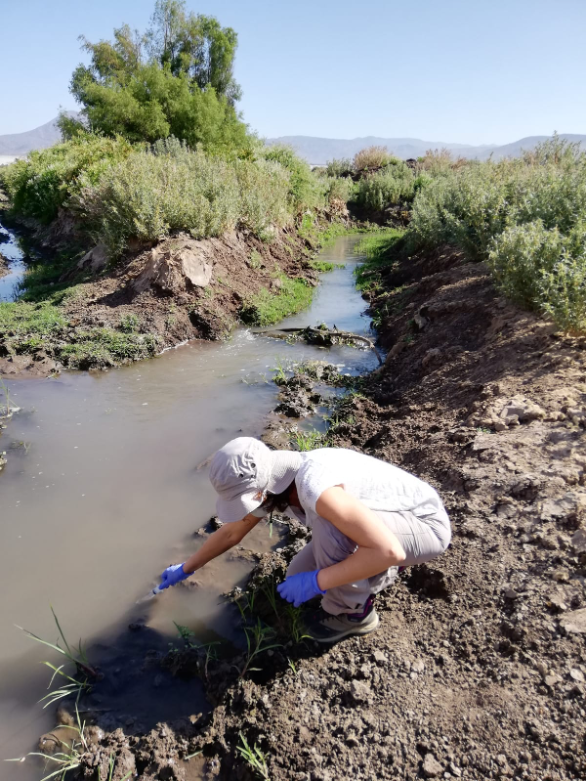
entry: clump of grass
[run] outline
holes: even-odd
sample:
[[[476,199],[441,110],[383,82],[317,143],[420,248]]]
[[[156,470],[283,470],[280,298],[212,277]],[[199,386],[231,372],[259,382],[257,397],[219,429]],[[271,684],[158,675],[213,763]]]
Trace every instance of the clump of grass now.
[[[49,754],[42,752],[30,752],[25,756],[19,758],[5,760],[11,762],[25,762],[28,757],[41,757],[45,763],[45,771],[50,770],[41,780],[58,779],[62,781],[72,776],[68,775],[80,767],[82,755],[89,751],[90,746],[85,731],[86,727],[85,722],[81,722],[79,712],[76,703],[76,715],[77,725],[59,725],[59,731],[71,730],[73,734],[69,743],[56,735],[54,740],[61,750]],[[112,781],[116,763],[115,756],[109,755],[107,770],[108,774],[105,781]],[[119,781],[125,781],[132,775],[132,771],[128,771]],[[98,781],[102,779],[100,767],[98,767],[97,774]]]
[[[353,167],[356,172],[362,172],[368,170],[376,170],[390,163],[393,157],[388,151],[386,147],[380,146],[371,146],[357,152],[354,157],[353,162]]]
[[[256,743],[252,749],[241,731],[239,733],[240,740],[242,745],[237,745],[237,750],[241,756],[247,763],[258,777],[266,781],[270,781],[270,777],[267,762],[267,756]]]
[[[365,262],[356,268],[355,273],[358,290],[376,292],[380,286],[381,272],[389,269],[395,261],[394,254],[399,247],[404,231],[400,229],[391,228],[374,234],[367,235],[361,240],[356,249],[357,254],[366,256]]]
[[[322,433],[316,430],[306,431],[296,430],[291,432],[289,437],[292,445],[300,452],[304,452],[320,448],[323,444],[324,437]]]
[[[248,264],[251,269],[259,269],[263,264],[263,259],[260,253],[256,250],[252,250],[248,260]]]
[[[87,369],[97,366],[112,366],[122,363],[126,363],[150,357],[156,354],[159,346],[159,341],[157,337],[150,334],[125,333],[107,328],[94,328],[86,330],[77,329],[71,338],[71,342],[56,349],[55,354],[62,362],[72,368]]]
[[[47,700],[44,708],[67,696],[76,695],[76,703],[82,693],[91,689],[88,680],[96,678],[96,672],[89,664],[85,650],[80,639],[77,647],[70,646],[63,632],[55,612],[51,606],[51,611],[60,637],[54,644],[21,627],[17,627],[29,637],[39,643],[50,648],[65,658],[66,662],[57,667],[49,661],[43,661],[43,664],[51,669],[53,673],[49,683],[49,693],[42,698],[41,702]],[[83,676],[83,681],[66,671],[68,663],[75,673]],[[55,680],[61,681],[60,689],[51,689]]]
[[[276,294],[264,289],[250,297],[243,306],[240,313],[241,319],[247,324],[255,326],[271,325],[288,316],[296,313],[307,307],[311,302],[313,294],[313,288],[306,280],[299,278],[292,279],[280,274],[278,278],[282,285]]]

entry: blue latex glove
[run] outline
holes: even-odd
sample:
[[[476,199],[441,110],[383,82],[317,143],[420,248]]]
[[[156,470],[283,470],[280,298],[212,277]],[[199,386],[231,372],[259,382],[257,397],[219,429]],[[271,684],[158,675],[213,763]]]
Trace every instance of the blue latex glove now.
[[[183,564],[170,565],[161,575],[161,582],[159,586],[160,589],[165,589],[176,584],[189,577],[192,573],[185,573],[183,569]]]
[[[277,585],[278,592],[282,598],[298,607],[303,603],[320,594],[325,594],[326,592],[320,589],[317,580],[319,570],[308,572],[303,572],[287,577],[285,581]]]

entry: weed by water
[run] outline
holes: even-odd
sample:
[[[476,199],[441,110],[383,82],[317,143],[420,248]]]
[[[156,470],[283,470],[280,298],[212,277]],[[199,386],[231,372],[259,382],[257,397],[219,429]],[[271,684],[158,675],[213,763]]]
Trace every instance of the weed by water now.
[[[267,765],[267,756],[256,743],[252,749],[241,731],[239,733],[240,740],[242,745],[237,745],[237,750],[241,756],[249,765],[258,777],[266,781],[270,781],[269,771]]]
[[[56,735],[54,736],[56,743],[61,750],[50,754],[42,752],[30,752],[25,756],[18,758],[5,760],[9,762],[25,762],[28,757],[41,757],[45,763],[45,770],[50,770],[41,780],[58,779],[64,781],[70,772],[75,771],[80,765],[82,755],[90,749],[85,732],[85,722],[81,722],[79,712],[76,703],[76,717],[77,725],[68,726],[60,725],[59,730],[71,730],[73,734],[69,743]],[[113,781],[116,759],[112,754],[108,761],[108,777],[103,781]],[[132,775],[132,771],[128,771],[119,781],[125,781]],[[97,781],[102,781],[100,768],[97,770]]]
[[[220,645],[220,641],[213,641],[201,644],[194,641],[195,637],[194,632],[187,627],[174,621],[179,636],[184,642],[189,649],[193,649],[202,653],[204,657],[204,676],[208,679],[208,669],[210,661],[216,661],[218,657],[216,646]],[[177,653],[177,649],[173,649],[170,653]]]
[[[243,306],[240,313],[241,319],[247,324],[255,326],[271,325],[288,316],[295,314],[308,306],[312,299],[314,289],[307,281],[301,278],[291,279],[279,273],[277,277],[281,285],[279,291],[275,294],[264,288],[258,293],[250,297]]]
[[[309,635],[305,634],[304,630],[303,619],[302,621],[303,612],[301,608],[297,607],[290,603],[287,603],[286,608],[286,614],[288,621],[289,634],[294,643],[298,643],[305,639],[309,639]]]
[[[308,451],[320,448],[323,444],[323,434],[320,432],[315,430],[305,431],[296,430],[291,432],[289,436],[291,444],[299,451],[302,452]]]
[[[54,671],[48,686],[49,693],[42,698],[40,702],[47,701],[44,708],[67,696],[75,695],[77,701],[84,691],[88,691],[91,687],[87,678],[96,678],[96,672],[89,664],[85,650],[80,639],[77,647],[71,647],[66,639],[54,610],[50,607],[55,621],[63,647],[60,644],[59,638],[54,644],[21,627],[17,627],[28,636],[37,642],[50,648],[66,658],[66,662],[58,667],[47,661],[41,662]],[[74,666],[76,672],[85,676],[84,680],[80,680],[67,673],[64,669],[68,663]],[[61,688],[50,690],[55,680],[61,681]]]
[[[244,665],[238,677],[243,678],[247,672],[259,671],[261,668],[250,666],[256,657],[263,653],[276,648],[281,647],[281,644],[272,642],[275,635],[274,631],[270,627],[264,626],[259,618],[254,626],[244,628],[247,647],[247,653]]]
[[[127,334],[131,334],[136,332],[138,330],[139,320],[138,316],[133,313],[128,314],[120,316],[120,330]]]

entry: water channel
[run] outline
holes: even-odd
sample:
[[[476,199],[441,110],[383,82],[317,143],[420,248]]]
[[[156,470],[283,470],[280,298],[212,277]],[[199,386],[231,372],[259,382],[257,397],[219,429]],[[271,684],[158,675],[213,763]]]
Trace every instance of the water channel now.
[[[376,367],[374,353],[343,346],[326,350],[252,334],[240,328],[229,341],[221,343],[193,342],[166,352],[155,359],[108,372],[67,372],[54,379],[7,382],[11,402],[21,408],[0,438],[1,449],[7,451],[8,464],[0,476],[0,567],[3,583],[0,611],[0,758],[16,757],[34,748],[37,737],[53,725],[53,707],[43,711],[38,702],[47,684],[49,671],[37,663],[52,656],[14,627],[20,625],[51,641],[58,638],[49,607],[53,606],[68,637],[75,641],[84,637],[92,657],[92,646],[112,647],[139,610],[145,626],[170,640],[178,636],[173,621],[192,628],[199,637],[209,634],[232,641],[237,631],[233,614],[223,609],[221,594],[246,578],[251,565],[226,554],[197,574],[198,590],[172,589],[138,609],[135,601],[157,582],[159,574],[169,563],[183,561],[199,541],[194,532],[208,521],[214,510],[214,497],[205,468],[196,468],[224,443],[237,435],[259,435],[276,401],[277,387],[268,381],[277,365],[307,359],[327,360],[354,374]],[[342,266],[323,276],[310,309],[281,323],[285,326],[327,324],[358,333],[368,333],[365,303],[354,287],[353,269],[361,259],[355,252],[357,238],[345,237],[320,255]],[[7,781],[38,781],[40,770],[25,763],[3,765],[0,776]],[[248,547],[265,550],[280,543],[260,524],[246,541]],[[145,702],[157,692],[142,691]]]

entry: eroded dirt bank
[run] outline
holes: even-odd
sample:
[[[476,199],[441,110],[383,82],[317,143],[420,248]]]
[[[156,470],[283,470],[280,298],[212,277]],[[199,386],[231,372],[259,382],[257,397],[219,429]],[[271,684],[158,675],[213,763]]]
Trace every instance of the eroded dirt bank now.
[[[172,664],[176,675],[201,674],[213,709],[209,716],[163,726],[145,736],[99,733],[82,761],[81,774],[91,779],[113,753],[117,758],[114,780],[133,770],[143,779],[180,779],[196,777],[249,780],[256,776],[236,749],[241,733],[267,755],[268,777],[276,781],[335,781],[339,779],[492,778],[557,781],[583,778],[585,706],[584,343],[555,333],[551,326],[507,304],[496,293],[482,265],[467,265],[461,256],[448,250],[401,265],[384,282],[385,291],[371,304],[383,314],[381,340],[390,350],[384,367],[365,382],[361,396],[352,396],[331,435],[333,444],[355,448],[399,464],[434,484],[440,490],[453,521],[453,543],[442,559],[408,570],[375,602],[382,619],[379,631],[363,639],[348,639],[329,649],[293,644],[258,655],[254,664],[262,670],[240,678],[244,658],[206,664],[202,651],[189,650]],[[292,526],[289,544],[276,554],[264,554],[252,579],[252,588],[282,576],[288,559],[304,542],[304,531]],[[259,600],[256,607],[279,632],[282,622]],[[203,752],[186,763],[183,758],[197,751]]]
[[[229,334],[241,318],[255,320],[258,297],[304,296],[305,288],[317,285],[317,273],[311,261],[317,250],[311,241],[303,238],[292,228],[277,231],[270,242],[262,242],[247,231],[235,231],[218,238],[195,240],[186,234],[178,234],[154,245],[131,247],[124,258],[115,264],[110,263],[104,247],[98,245],[74,262],[62,262],[63,267],[53,282],[45,283],[47,297],[57,295],[58,308],[43,309],[44,303],[34,304],[0,328],[0,376],[41,376],[57,372],[65,366],[84,369],[109,367],[148,357],[188,339],[217,339]],[[298,286],[294,293],[289,288],[294,280]],[[295,310],[285,307],[283,315]],[[48,322],[39,324],[43,316]]]

